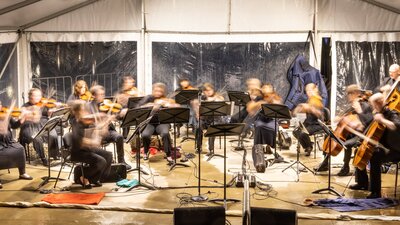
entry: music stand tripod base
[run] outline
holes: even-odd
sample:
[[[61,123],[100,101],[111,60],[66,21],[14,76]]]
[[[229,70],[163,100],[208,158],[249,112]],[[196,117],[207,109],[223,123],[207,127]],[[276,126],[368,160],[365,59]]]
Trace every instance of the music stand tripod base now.
[[[199,195],[197,196],[193,196],[191,199],[192,201],[197,202],[203,202],[208,200],[208,197],[207,196]]]
[[[214,152],[212,152],[208,157],[206,161],[210,161],[213,157],[218,157],[225,158],[225,156],[220,154],[214,154]]]

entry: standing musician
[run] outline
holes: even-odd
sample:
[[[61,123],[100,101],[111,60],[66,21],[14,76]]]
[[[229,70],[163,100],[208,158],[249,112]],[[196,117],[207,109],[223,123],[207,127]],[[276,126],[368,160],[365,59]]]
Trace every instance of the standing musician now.
[[[309,156],[313,149],[313,146],[309,136],[322,129],[322,128],[318,122],[318,119],[323,117],[323,105],[321,96],[319,94],[318,87],[313,83],[308,83],[305,88],[308,99],[307,103],[300,104],[294,109],[293,113],[295,114],[301,112],[306,113],[306,120],[304,121],[304,125],[309,134],[301,130],[296,130],[293,134],[299,141],[301,145],[305,151],[305,156]]]
[[[124,140],[123,136],[116,131],[115,127],[111,122],[108,127],[108,133],[103,137],[102,142],[105,143],[112,143],[110,142],[116,143],[117,155],[118,163],[124,164],[126,166],[127,170],[131,169],[131,166],[125,162],[124,155],[124,150],[123,145]],[[90,113],[94,114],[100,112],[100,105],[104,102],[105,96],[105,90],[103,86],[98,85],[91,87],[91,91],[93,98],[94,98],[92,102],[88,103],[89,107]]]
[[[374,110],[374,120],[386,127],[386,128],[379,142],[390,151],[386,151],[378,146],[373,151],[370,161],[370,184],[369,189],[371,193],[366,198],[381,198],[381,166],[383,162],[400,161],[400,146],[396,140],[400,140],[400,118],[399,113],[386,107],[384,100],[384,96],[382,93],[378,93],[371,96],[369,100]],[[357,190],[368,190],[368,177],[366,169],[362,170],[356,168],[356,184],[350,186],[350,189]]]
[[[67,103],[72,102],[76,100],[80,100],[89,101],[93,100],[93,98],[91,93],[89,90],[87,83],[83,80],[79,80],[75,82],[74,87],[73,93],[70,95],[67,101]]]
[[[161,136],[163,144],[163,148],[165,152],[169,163],[173,162],[171,156],[172,150],[171,152],[172,147],[171,138],[169,132],[170,124],[160,124],[158,118],[156,111],[155,113],[145,128],[142,132],[142,136],[145,156],[144,154],[143,160],[148,160],[149,156],[149,152],[151,140],[151,136],[156,132],[157,134]],[[153,106],[153,110],[157,110],[161,107],[174,107],[178,106],[173,99],[167,98],[166,93],[166,85],[163,83],[154,83],[152,89],[152,94],[144,97],[139,103],[139,105],[144,106]]]
[[[19,179],[33,180],[33,178],[26,173],[25,166],[26,162],[25,153],[24,147],[19,143],[14,140],[11,129],[15,129],[19,128],[24,121],[25,117],[22,113],[18,119],[14,119],[11,115],[13,108],[12,106],[7,112],[3,106],[1,100],[0,102],[0,160],[0,169],[3,169],[17,167],[19,171]],[[0,181],[0,189],[3,187]]]
[[[344,115],[335,119],[339,125],[349,126],[351,128],[360,132],[363,132],[369,125],[373,121],[372,109],[369,103],[368,104],[367,96],[363,96],[361,89],[357,84],[353,84],[346,87],[347,99],[348,103],[351,107],[347,110]],[[351,159],[352,149],[354,147],[358,144],[360,138],[350,133],[346,138],[345,145],[346,149],[344,151],[343,165],[340,171],[338,172],[337,176],[348,176],[350,173],[350,168],[349,164]],[[328,157],[325,156],[324,160],[316,170],[317,171],[328,171]],[[346,129],[346,127],[343,128]]]
[[[122,91],[117,95],[116,100],[117,98],[117,103],[121,104],[124,108],[126,108],[128,104],[128,101],[130,97],[136,97],[140,96],[140,94],[138,90],[135,86],[135,79],[130,75],[126,75],[122,78],[123,82],[122,87]]]
[[[270,146],[274,146],[275,140],[275,119],[265,117],[261,110],[262,104],[281,104],[282,100],[280,96],[274,91],[273,85],[268,83],[262,86],[261,91],[262,96],[255,97],[254,99],[247,104],[247,111],[251,117],[255,118],[254,122],[255,130],[254,141],[254,145],[261,144],[266,144]],[[252,93],[253,92],[258,89],[253,89]]]
[[[87,108],[88,106],[78,101],[73,103],[71,108],[74,117],[71,123],[72,131],[72,139],[71,160],[82,162],[89,164],[89,168],[84,168],[84,176],[79,177],[83,188],[88,189],[92,188],[92,184],[96,187],[102,186],[100,180],[109,174],[112,161],[112,153],[101,149],[101,138],[103,135],[107,135],[108,131],[107,122],[101,123],[96,123],[93,116]],[[88,135],[88,128],[97,129],[92,134]]]
[[[196,131],[197,151],[201,151],[202,141],[202,130],[206,129],[212,124],[220,123],[222,118],[220,118],[209,116],[205,116],[200,119],[199,128],[201,129]],[[215,86],[210,83],[204,83],[202,87],[202,93],[201,100],[204,101],[224,101],[224,97],[220,94],[216,92],[214,87]],[[208,151],[207,156],[212,155],[214,152],[214,147],[215,137],[209,137],[208,140],[208,147],[209,153]],[[193,107],[195,109],[196,113],[196,118],[200,118],[198,101],[195,101]]]
[[[42,91],[36,88],[31,88],[28,94],[29,101],[22,106],[25,110],[31,112],[25,117],[25,122],[21,125],[20,132],[19,140],[22,145],[28,144],[33,142],[33,146],[37,154],[42,161],[43,165],[48,166],[48,161],[45,156],[44,151],[43,142],[48,140],[45,134],[40,138],[33,139],[33,135],[37,133],[42,127],[48,119],[51,112],[42,101]],[[54,128],[50,133],[50,143],[48,143],[48,154],[54,159],[58,159],[59,153],[59,149],[58,145],[57,134]]]

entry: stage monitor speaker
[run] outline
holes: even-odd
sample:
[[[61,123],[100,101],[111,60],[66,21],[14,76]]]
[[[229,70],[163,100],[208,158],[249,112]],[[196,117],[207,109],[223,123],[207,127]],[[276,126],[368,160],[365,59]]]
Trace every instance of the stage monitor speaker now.
[[[225,225],[225,211],[224,207],[188,207],[184,208],[174,208],[174,225]]]
[[[251,224],[254,225],[297,225],[297,214],[295,210],[281,209],[267,208],[251,207]]]

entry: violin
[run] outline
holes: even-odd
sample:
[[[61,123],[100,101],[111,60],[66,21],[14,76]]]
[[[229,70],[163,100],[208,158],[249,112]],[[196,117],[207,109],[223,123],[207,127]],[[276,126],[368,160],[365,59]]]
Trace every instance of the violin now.
[[[108,99],[106,99],[100,104],[99,109],[99,111],[107,113],[107,112],[114,113],[119,113],[122,109],[122,105],[118,103],[115,103]]]
[[[183,90],[193,90],[198,89],[190,85],[184,88],[181,89]]]
[[[123,93],[131,96],[138,96],[138,92],[136,87],[131,87],[133,88],[123,91]]]
[[[42,107],[51,108],[55,108],[59,106],[63,106],[66,104],[59,102],[58,103],[55,99],[43,98],[39,101],[39,102],[35,104],[35,106]]]
[[[0,110],[0,118],[1,120],[5,119],[8,113],[9,113],[11,117],[15,118],[19,118],[21,116],[22,112],[22,110],[20,108],[14,107],[11,111],[10,113],[10,109],[6,107],[2,107],[2,110]]]
[[[86,101],[92,101],[93,99],[93,97],[91,93],[92,92],[86,91],[84,94],[79,96],[80,99]]]

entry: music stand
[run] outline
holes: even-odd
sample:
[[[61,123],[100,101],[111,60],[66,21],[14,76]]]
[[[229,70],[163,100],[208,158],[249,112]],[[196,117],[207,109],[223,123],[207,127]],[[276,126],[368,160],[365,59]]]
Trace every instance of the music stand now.
[[[128,109],[132,109],[138,107],[138,103],[145,97],[141,96],[139,97],[129,97],[127,105]]]
[[[224,138],[224,191],[224,198],[222,199],[213,199],[209,201],[212,202],[216,202],[223,201],[225,209],[227,209],[226,204],[227,201],[235,202],[239,202],[241,200],[233,199],[227,199],[226,196],[226,186],[227,188],[226,179],[226,137],[229,136],[235,136],[239,134],[242,132],[245,125],[244,123],[232,123],[230,124],[221,124],[213,125],[209,126],[205,135],[206,137],[210,137],[223,136]]]
[[[176,152],[176,124],[179,123],[187,123],[189,120],[190,111],[189,108],[185,107],[176,107],[172,108],[168,108],[160,109],[158,113],[158,119],[161,125],[162,124],[168,124],[173,123],[174,127],[174,135],[173,133],[174,139],[174,161],[170,167],[169,171],[173,170],[176,166],[190,167],[189,166],[189,165],[182,163],[177,163],[176,160],[177,157]]]
[[[140,138],[141,133],[151,120],[152,116],[145,118],[145,110],[148,110],[149,110],[149,108],[143,108],[141,109],[145,109],[139,113],[142,113],[134,119],[133,120],[133,115],[128,117],[128,119],[126,119],[125,126],[129,126],[137,121],[142,120],[139,124],[136,125],[135,130],[132,134],[126,141],[126,143],[129,143],[133,137],[137,135],[137,145],[139,145],[139,146],[136,152],[136,162],[137,168],[132,169],[131,171],[136,170],[138,171],[138,184],[127,189],[126,192],[127,192],[137,187],[144,187],[151,190],[155,190],[156,189],[154,186],[146,184],[141,182],[141,176],[140,172],[144,172],[147,176],[149,174],[147,173],[141,169],[140,165],[140,142],[141,136]],[[134,114],[132,112],[137,112],[136,110],[140,111],[140,108],[136,109],[129,109],[132,110],[130,114]],[[151,107],[150,111],[147,116],[151,113]],[[126,117],[125,115],[124,119],[124,121]],[[143,120],[141,119],[146,118]]]
[[[129,128],[129,130],[131,126],[135,126],[135,128],[138,128],[138,125],[144,121],[148,118],[152,110],[152,107],[148,107],[146,108],[142,108],[128,109],[128,110],[123,119],[121,125],[122,128]],[[129,172],[133,171],[138,170],[139,183],[140,185],[140,172],[145,173],[143,174],[148,175],[148,174],[145,170],[144,172],[140,166],[140,150],[141,144],[140,139],[140,135],[137,135],[137,140],[136,145],[137,143],[136,160],[136,168],[134,168],[128,171]],[[127,144],[132,139],[134,135],[133,135],[128,139]]]
[[[70,107],[66,107],[58,109],[54,111],[53,111],[50,118],[59,117],[60,117],[59,123],[60,133],[59,135],[60,137],[61,148],[63,148],[63,138],[64,134],[63,129],[63,123],[67,122],[69,119],[71,115],[71,112]],[[62,154],[61,157],[62,155],[61,159],[64,161],[65,159]],[[56,188],[57,181],[54,185],[54,188]],[[66,163],[65,165],[67,165]],[[69,164],[68,166],[70,166]]]
[[[48,143],[50,143],[50,131],[54,129],[60,122],[62,120],[60,115],[56,117],[53,117],[49,119],[39,131],[36,135],[33,135],[33,139],[39,138],[40,137],[46,133],[47,133],[48,137]],[[40,188],[49,182],[49,180],[53,179],[55,180],[58,178],[52,177],[51,178],[50,165],[50,153],[49,155],[50,150],[48,146],[48,176],[42,178],[43,181],[40,183],[38,188]]]
[[[329,150],[328,157],[328,186],[327,188],[319,189],[315,191],[311,192],[314,194],[320,193],[326,191],[331,194],[334,194],[338,196],[338,197],[342,197],[343,196],[331,187],[331,140],[333,140],[343,147],[344,150],[346,150],[345,143],[338,138],[337,138],[331,129],[326,126],[322,121],[318,119],[318,122],[321,126],[323,130],[328,136],[329,140],[328,140],[329,145],[328,146]]]
[[[288,163],[285,161],[277,157],[276,144],[276,139],[279,134],[278,135],[277,125],[278,119],[291,119],[291,117],[289,109],[286,105],[280,104],[263,104],[262,106],[262,110],[265,117],[269,118],[273,118],[275,119],[274,124],[274,130],[275,134],[274,143],[274,158],[270,163],[271,166],[275,163],[279,163],[283,162]]]
[[[241,112],[243,105],[244,107],[248,104],[247,103],[251,101],[249,94],[247,92],[235,91],[229,91],[227,92],[228,94],[229,100],[239,107],[238,117],[241,118]],[[238,146],[235,147],[234,150],[239,151],[244,150],[243,138],[240,134],[238,137],[238,140],[231,140],[234,141],[238,141]]]
[[[212,125],[214,125],[216,115],[217,116],[226,116],[231,114],[232,108],[231,102],[217,101],[213,102],[201,102],[201,103],[199,111],[200,119],[202,118],[200,117],[208,116],[212,117]],[[226,157],[225,156],[218,154],[214,154],[214,152],[210,152],[210,155],[207,161],[211,160],[214,156],[222,157]],[[199,126],[201,123],[201,121],[199,121]]]
[[[283,172],[290,168],[294,169],[296,171],[297,177],[297,183],[299,180],[299,174],[302,172],[306,172],[308,171],[301,170],[299,167],[299,165],[303,166],[303,168],[309,171],[314,174],[314,172],[304,164],[300,161],[299,157],[300,153],[300,140],[299,142],[298,140],[296,149],[297,153],[297,157],[295,162],[294,162],[284,169],[281,171]],[[303,124],[300,120],[299,122],[299,126],[303,129],[305,129]],[[297,165],[296,169],[295,169],[292,167],[296,164]]]
[[[189,108],[190,104],[190,101],[198,98],[199,94],[200,94],[200,90],[196,89],[192,90],[184,90],[180,91],[176,94],[175,99],[176,103],[180,104],[181,105],[187,105]],[[195,138],[189,137],[189,129],[187,124],[186,131],[186,137],[184,137],[181,139],[181,143],[187,140],[195,140]]]

